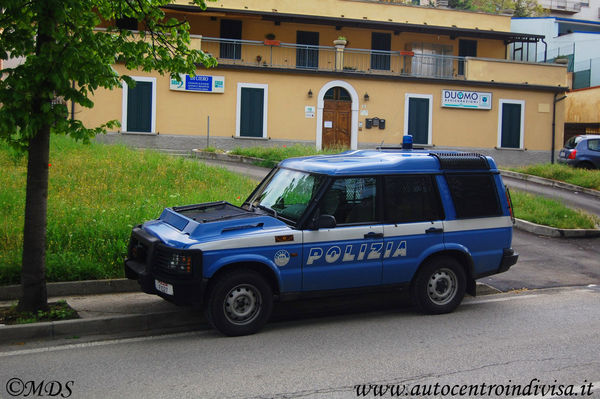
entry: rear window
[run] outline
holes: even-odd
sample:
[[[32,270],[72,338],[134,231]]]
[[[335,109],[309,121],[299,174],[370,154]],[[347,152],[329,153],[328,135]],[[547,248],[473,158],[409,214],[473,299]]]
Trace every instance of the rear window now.
[[[580,136],[575,136],[571,138],[565,143],[565,148],[570,149],[574,149],[577,145],[582,139]]]
[[[446,176],[447,181],[454,204],[457,216],[457,218],[471,218],[497,216],[502,214],[495,185],[494,178],[491,174],[451,174]]]

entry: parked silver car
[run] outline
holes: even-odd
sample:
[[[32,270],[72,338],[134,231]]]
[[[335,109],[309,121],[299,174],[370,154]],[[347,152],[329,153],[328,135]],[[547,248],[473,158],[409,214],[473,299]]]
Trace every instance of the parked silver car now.
[[[580,136],[575,136],[568,140],[564,147],[560,151],[558,159],[558,163],[566,164],[577,167],[589,169],[600,169],[600,135],[578,135]]]

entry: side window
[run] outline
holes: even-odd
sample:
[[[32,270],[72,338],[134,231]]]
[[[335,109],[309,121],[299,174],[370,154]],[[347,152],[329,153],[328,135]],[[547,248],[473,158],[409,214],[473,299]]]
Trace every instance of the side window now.
[[[600,139],[593,140],[591,139],[589,140],[588,141],[588,149],[594,151],[600,151]]]
[[[376,179],[371,177],[367,178],[341,178],[336,180],[324,195],[319,206],[319,211],[321,215],[326,214],[333,215],[336,219],[337,224],[341,225],[346,224],[360,224],[377,222],[376,201]]]
[[[435,183],[434,177],[429,175],[398,175],[396,176],[386,176],[384,180],[385,197],[384,202],[385,221],[392,223],[399,223],[425,221],[430,221],[443,219],[443,212]]]
[[[499,216],[502,214],[494,180],[492,174],[451,174],[446,177],[457,215],[457,218],[473,218],[480,217]]]

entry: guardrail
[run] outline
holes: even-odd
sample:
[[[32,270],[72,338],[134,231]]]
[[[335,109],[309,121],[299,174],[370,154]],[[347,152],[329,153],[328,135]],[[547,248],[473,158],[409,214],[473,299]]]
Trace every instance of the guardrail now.
[[[347,48],[340,46],[323,46],[283,43],[274,40],[258,41],[201,37],[201,49],[212,55],[223,65],[237,65],[304,70],[331,71],[341,71],[349,73],[384,75],[397,75],[459,79],[464,79],[466,65],[464,57],[415,53],[411,51],[387,51]]]

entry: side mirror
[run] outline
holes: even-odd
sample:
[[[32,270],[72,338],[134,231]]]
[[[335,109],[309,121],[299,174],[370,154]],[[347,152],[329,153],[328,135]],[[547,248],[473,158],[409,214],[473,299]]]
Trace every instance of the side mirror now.
[[[335,228],[337,223],[335,217],[331,215],[323,214],[325,215],[320,215],[317,221],[316,222],[316,229],[327,228]]]

